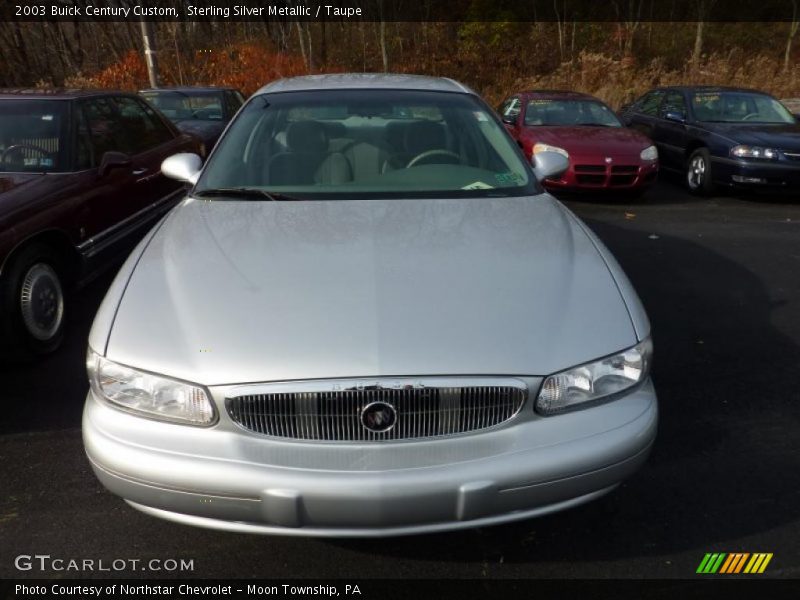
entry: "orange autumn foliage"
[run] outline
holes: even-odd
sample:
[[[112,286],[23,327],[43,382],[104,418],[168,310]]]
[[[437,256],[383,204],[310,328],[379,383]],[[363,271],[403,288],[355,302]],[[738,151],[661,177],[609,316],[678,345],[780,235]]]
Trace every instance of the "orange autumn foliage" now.
[[[160,54],[160,68],[161,85],[213,85],[234,87],[248,96],[265,84],[276,79],[304,74],[308,72],[301,57],[292,54],[276,52],[260,45],[244,43],[222,50],[197,51],[192,57],[183,56],[179,58],[172,54]],[[139,52],[131,50],[119,61],[94,74],[87,76],[76,76],[69,81],[69,85],[77,87],[109,88],[135,91],[149,86],[147,71],[144,59]]]
[[[80,87],[107,88],[130,90],[136,90],[147,85],[148,78],[147,71],[143,58],[137,51],[129,50],[121,61],[112,64],[93,76],[88,77],[85,83],[81,82]]]

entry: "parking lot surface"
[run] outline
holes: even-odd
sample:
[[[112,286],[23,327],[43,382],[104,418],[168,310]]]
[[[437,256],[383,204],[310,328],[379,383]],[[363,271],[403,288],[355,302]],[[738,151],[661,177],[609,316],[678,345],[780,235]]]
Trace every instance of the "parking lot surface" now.
[[[84,364],[85,343],[93,315],[112,277],[109,273],[72,298],[66,343],[55,355],[29,366],[2,365],[0,437],[0,577],[82,576],[324,578],[469,578],[534,577],[565,578],[692,577],[706,552],[767,552],[775,554],[765,575],[800,578],[800,198],[748,196],[698,199],[666,181],[634,203],[586,196],[564,200],[614,252],[638,291],[652,321],[655,350],[654,377],[661,408],[659,436],[647,466],[603,500],[553,516],[492,528],[447,534],[365,541],[264,537],[201,530],[157,520],[135,511],[99,486],[84,456],[80,434],[80,416],[87,387]],[[67,560],[192,559],[193,571],[182,573],[131,569],[117,573],[18,571],[14,565],[16,555],[46,554]]]

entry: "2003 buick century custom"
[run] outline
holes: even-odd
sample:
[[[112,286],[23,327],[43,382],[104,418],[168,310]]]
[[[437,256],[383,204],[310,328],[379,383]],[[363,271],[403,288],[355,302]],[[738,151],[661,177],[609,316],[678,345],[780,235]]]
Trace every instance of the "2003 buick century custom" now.
[[[98,312],[89,340],[88,369],[91,386],[83,417],[84,444],[94,470],[106,487],[145,513],[188,524],[235,531],[304,535],[379,536],[482,526],[545,514],[586,502],[609,491],[644,462],[656,435],[657,403],[650,377],[650,324],[631,285],[607,249],[573,214],[542,190],[538,182],[568,167],[561,154],[538,153],[530,166],[494,114],[472,91],[451,80],[399,75],[327,75],[282,80],[264,87],[242,108],[202,169],[199,157],[185,153],[165,160],[162,171],[193,185],[188,195],[141,243],[122,268]]]

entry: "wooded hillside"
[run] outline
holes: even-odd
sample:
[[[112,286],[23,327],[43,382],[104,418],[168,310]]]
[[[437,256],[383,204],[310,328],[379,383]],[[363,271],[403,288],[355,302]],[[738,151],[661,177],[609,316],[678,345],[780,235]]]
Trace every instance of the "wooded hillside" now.
[[[575,89],[597,94],[616,106],[655,84],[677,82],[741,85],[764,89],[782,97],[800,96],[800,80],[795,42],[799,21],[774,23],[656,22],[635,19],[622,22],[577,22],[564,18],[549,22],[320,22],[308,23],[277,21],[249,22],[179,22],[155,24],[162,84],[232,84],[248,94],[273,78],[298,74],[337,71],[396,71],[450,76],[465,82],[495,102],[512,89],[538,87]],[[101,23],[36,23],[0,22],[0,82],[1,86],[95,86],[133,89],[148,86],[138,22]],[[641,17],[652,2],[639,1]],[[697,0],[701,5],[715,0]]]

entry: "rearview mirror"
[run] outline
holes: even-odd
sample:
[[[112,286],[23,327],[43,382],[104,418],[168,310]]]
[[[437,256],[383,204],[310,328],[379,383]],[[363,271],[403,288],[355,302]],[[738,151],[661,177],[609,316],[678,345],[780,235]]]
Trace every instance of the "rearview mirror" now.
[[[132,162],[130,156],[124,153],[116,151],[107,151],[102,156],[98,171],[99,176],[105,176],[112,170],[118,168],[126,168],[131,166]]]
[[[162,162],[161,170],[164,175],[172,179],[194,185],[197,181],[199,177],[202,165],[202,161],[201,157],[193,153],[179,153],[169,157]]]
[[[569,159],[560,153],[545,151],[535,154],[532,159],[532,162],[537,180],[540,182],[545,179],[557,177],[563,174],[569,167]]]

